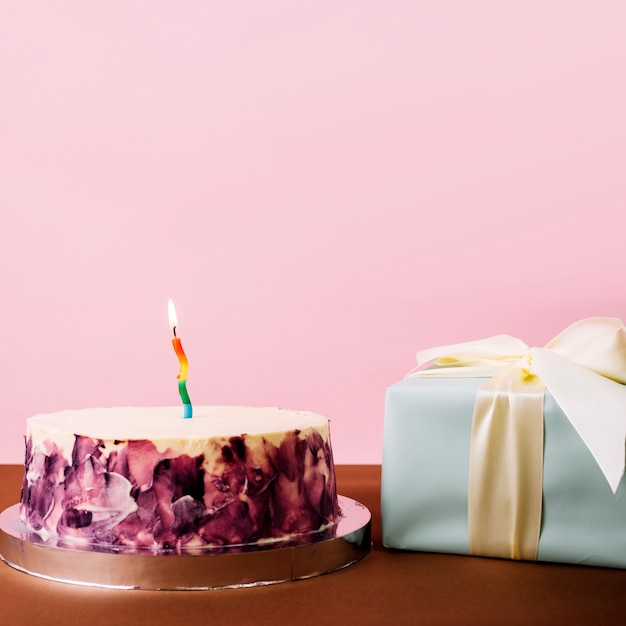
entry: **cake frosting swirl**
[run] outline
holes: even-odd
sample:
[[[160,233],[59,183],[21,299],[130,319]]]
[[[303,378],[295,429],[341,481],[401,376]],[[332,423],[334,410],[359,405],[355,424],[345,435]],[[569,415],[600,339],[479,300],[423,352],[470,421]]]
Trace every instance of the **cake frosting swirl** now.
[[[20,506],[20,519],[34,531],[63,541],[99,545],[178,550],[206,545],[236,545],[298,536],[331,525],[339,515],[328,419],[313,413],[270,408],[199,406],[192,419],[182,419],[179,407],[89,409],[37,415],[27,420],[25,469]]]

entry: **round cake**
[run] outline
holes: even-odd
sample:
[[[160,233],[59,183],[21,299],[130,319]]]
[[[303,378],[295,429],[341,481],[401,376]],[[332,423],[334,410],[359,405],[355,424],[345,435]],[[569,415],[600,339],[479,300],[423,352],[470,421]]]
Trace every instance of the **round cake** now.
[[[236,545],[294,537],[332,525],[339,515],[328,419],[313,413],[271,408],[195,406],[193,419],[182,419],[180,407],[86,409],[33,416],[27,421],[25,470],[19,513],[24,524],[42,536],[55,538],[61,542],[171,550],[207,545]]]

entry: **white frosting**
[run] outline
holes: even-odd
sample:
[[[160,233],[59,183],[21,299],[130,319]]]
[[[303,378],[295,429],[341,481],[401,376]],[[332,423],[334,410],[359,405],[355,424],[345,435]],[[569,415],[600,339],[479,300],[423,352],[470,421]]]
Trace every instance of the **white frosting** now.
[[[224,436],[281,434],[287,431],[326,426],[328,422],[327,418],[308,411],[295,411],[271,407],[215,406],[194,406],[194,416],[188,419],[182,418],[182,407],[124,407],[66,410],[55,413],[35,415],[28,420],[28,430],[55,430],[105,440],[149,439],[153,441],[163,439],[186,439],[207,438]]]

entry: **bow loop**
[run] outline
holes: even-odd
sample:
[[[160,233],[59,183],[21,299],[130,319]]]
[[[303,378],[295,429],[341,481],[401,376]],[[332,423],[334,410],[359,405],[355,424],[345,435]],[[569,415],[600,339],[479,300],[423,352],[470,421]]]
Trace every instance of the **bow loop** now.
[[[495,367],[518,360],[530,349],[523,341],[509,335],[498,335],[486,339],[455,344],[428,349],[418,352],[417,357],[418,365],[423,365],[431,361],[440,366],[447,365],[461,367],[468,365],[472,366],[479,365],[491,365]]]
[[[587,318],[573,324],[563,331],[548,343],[545,347],[578,364],[605,377],[626,385],[626,329],[621,320],[614,318]]]

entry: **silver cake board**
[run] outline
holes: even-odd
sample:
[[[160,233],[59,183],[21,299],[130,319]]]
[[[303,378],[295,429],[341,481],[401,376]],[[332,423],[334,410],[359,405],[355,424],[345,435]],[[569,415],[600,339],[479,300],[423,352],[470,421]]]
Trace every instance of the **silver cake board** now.
[[[309,578],[342,569],[362,559],[371,551],[371,513],[364,505],[347,497],[339,496],[340,517],[336,523],[326,528],[290,539],[231,546],[204,546],[174,551],[88,544],[61,543],[58,539],[45,539],[25,526],[19,518],[19,504],[13,505],[0,514],[0,558],[13,568],[32,575],[55,581],[90,586],[123,589],[178,590],[203,590],[266,585]]]

